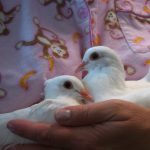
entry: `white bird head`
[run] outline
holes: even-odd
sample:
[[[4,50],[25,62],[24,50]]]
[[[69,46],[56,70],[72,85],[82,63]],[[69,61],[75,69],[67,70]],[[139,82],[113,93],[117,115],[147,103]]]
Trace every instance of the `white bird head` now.
[[[77,68],[76,72],[84,70],[87,70],[89,72],[95,70],[100,70],[107,67],[112,67],[117,68],[122,72],[124,72],[124,68],[123,65],[121,61],[115,52],[111,49],[107,47],[103,46],[97,46],[95,47],[89,48],[85,53],[84,57],[83,58],[82,64]]]
[[[107,47],[103,46],[97,46],[95,47],[89,48],[85,53],[84,55],[82,64],[76,69],[76,72],[85,70],[89,72],[88,73],[84,78],[83,81],[86,86],[90,92],[92,96],[93,96],[95,101],[99,101],[108,98],[109,95],[114,93],[114,91],[118,91],[125,88],[125,73],[123,65],[121,61],[115,52],[111,49]]]
[[[77,78],[73,76],[65,75],[61,76],[59,76],[45,81],[45,99],[60,99],[63,97],[74,99],[80,103],[87,103],[88,101],[92,101],[92,98],[87,90],[84,86],[82,82]]]

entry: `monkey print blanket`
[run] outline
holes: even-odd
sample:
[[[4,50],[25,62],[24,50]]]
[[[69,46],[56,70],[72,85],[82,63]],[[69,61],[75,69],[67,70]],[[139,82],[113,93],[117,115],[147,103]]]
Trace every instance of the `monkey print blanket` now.
[[[75,74],[75,70],[81,61],[83,55],[87,48],[98,45],[105,45],[117,51],[123,61],[127,79],[138,79],[144,76],[148,70],[150,62],[150,11],[150,0],[70,0],[15,0],[11,1],[7,0],[0,0],[0,82],[0,113],[9,112],[21,108],[26,107],[38,102],[42,99],[43,85],[45,79],[64,74],[73,75],[80,78],[82,74]]]

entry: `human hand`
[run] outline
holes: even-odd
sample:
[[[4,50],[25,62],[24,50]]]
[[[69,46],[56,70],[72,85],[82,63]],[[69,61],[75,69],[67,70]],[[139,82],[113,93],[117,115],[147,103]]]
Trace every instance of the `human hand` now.
[[[20,120],[16,120],[9,122],[8,127],[15,133],[19,135],[30,139],[36,141],[40,144],[43,144],[55,148],[66,150],[128,150],[150,150],[150,110],[135,104],[124,101],[116,100],[109,100],[104,102],[86,105],[74,106],[65,108],[56,113],[56,120],[61,125],[55,124],[50,124],[34,123],[27,121]]]

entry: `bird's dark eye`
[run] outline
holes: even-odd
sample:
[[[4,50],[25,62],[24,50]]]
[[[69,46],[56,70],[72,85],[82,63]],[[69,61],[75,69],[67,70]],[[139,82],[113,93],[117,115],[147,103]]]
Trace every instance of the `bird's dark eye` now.
[[[99,59],[99,54],[96,52],[92,53],[90,56],[90,60],[95,60]]]
[[[65,81],[63,85],[64,87],[64,88],[68,89],[72,89],[73,87],[72,83],[69,81]]]

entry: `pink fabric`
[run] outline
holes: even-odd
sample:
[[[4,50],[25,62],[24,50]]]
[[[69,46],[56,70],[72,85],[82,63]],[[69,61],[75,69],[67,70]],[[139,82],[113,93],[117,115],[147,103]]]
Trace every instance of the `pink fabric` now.
[[[60,1],[54,0],[15,0],[11,1],[7,0],[1,0],[0,5],[0,113],[8,112],[14,110],[32,105],[40,100],[43,89],[43,83],[46,78],[51,78],[58,75],[69,74],[81,77],[80,73],[75,75],[74,71],[81,61],[81,58],[87,48],[96,45],[105,45],[110,47],[117,51],[123,61],[127,75],[127,79],[138,79],[144,76],[147,73],[149,66],[145,64],[148,63],[150,59],[150,46],[149,42],[150,36],[150,1],[148,0],[100,0],[64,0]]]

